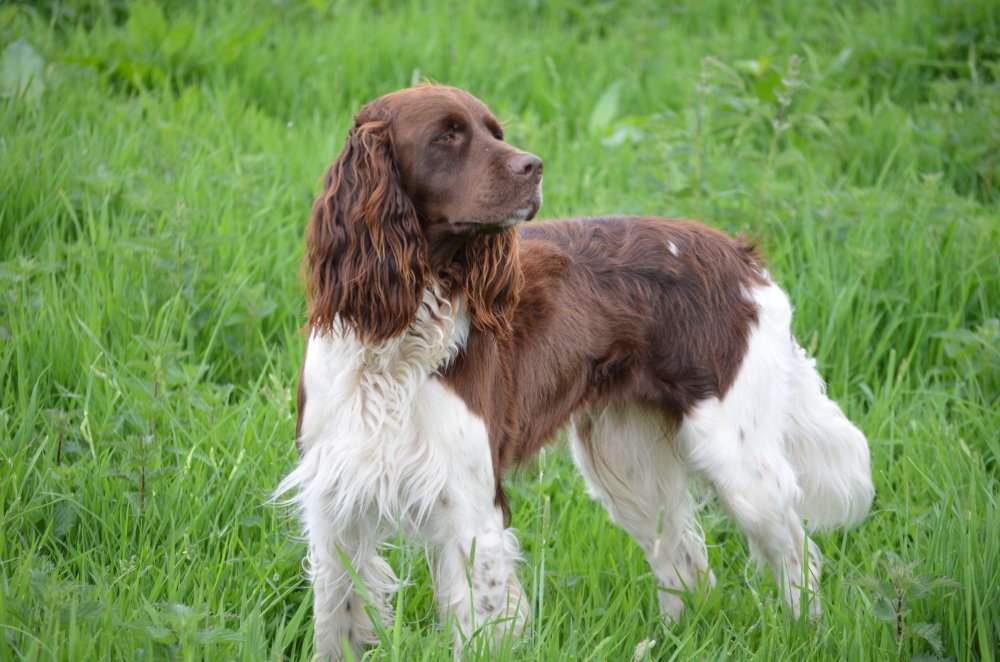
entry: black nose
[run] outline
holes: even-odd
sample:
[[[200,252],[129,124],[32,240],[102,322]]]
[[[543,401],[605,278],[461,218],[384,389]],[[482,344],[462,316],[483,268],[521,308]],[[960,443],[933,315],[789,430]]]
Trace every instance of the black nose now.
[[[543,170],[543,165],[541,159],[531,153],[523,152],[510,159],[508,166],[514,174],[522,176],[541,175]]]

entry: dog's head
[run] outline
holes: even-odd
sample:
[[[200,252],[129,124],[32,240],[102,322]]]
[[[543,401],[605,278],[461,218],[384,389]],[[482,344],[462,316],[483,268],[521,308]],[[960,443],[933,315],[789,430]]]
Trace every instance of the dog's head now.
[[[388,121],[386,129],[402,187],[421,217],[430,225],[446,224],[455,233],[495,231],[534,217],[541,204],[542,163],[539,158],[505,143],[502,126],[484,104],[470,94],[455,88],[425,85],[400,91],[381,98],[366,106],[355,120],[359,131],[369,122]]]
[[[438,279],[445,288],[455,290],[464,298],[473,324],[482,330],[503,335],[510,334],[510,320],[519,284],[514,224],[533,218],[541,204],[542,164],[540,158],[504,143],[502,126],[482,102],[462,90],[443,86],[425,85],[389,94],[367,104],[357,116],[341,154],[329,168],[322,193],[317,197],[306,237],[307,287],[311,301],[310,326],[321,331],[332,330],[338,318],[367,342],[378,342],[400,334],[412,324],[430,279]]]

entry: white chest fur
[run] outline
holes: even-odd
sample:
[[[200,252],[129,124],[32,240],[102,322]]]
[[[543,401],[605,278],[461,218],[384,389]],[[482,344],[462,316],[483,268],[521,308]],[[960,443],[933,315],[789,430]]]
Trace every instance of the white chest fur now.
[[[365,345],[350,330],[310,337],[302,377],[306,398],[299,441],[302,453],[299,466],[284,480],[278,491],[298,490],[294,499],[307,510],[322,510],[325,528],[332,531],[348,531],[356,527],[419,530],[444,490],[456,462],[461,462],[463,474],[474,468],[477,482],[491,486],[491,467],[488,440],[483,422],[466,408],[464,402],[435,379],[433,374],[453,358],[468,337],[469,319],[448,301],[428,291],[415,323],[406,334],[377,345]]]

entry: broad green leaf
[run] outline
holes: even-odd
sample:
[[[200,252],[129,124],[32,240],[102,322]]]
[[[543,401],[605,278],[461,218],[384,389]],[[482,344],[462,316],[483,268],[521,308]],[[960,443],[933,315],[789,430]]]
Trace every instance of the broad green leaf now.
[[[45,88],[44,77],[44,60],[30,44],[23,39],[19,39],[7,46],[3,53],[0,68],[0,94],[4,97],[16,97],[34,101],[40,97]]]
[[[597,101],[591,113],[588,125],[590,135],[603,135],[609,128],[618,114],[619,98],[624,81],[616,81],[609,86]]]
[[[943,649],[940,631],[941,631],[941,625],[936,623],[935,624],[925,623],[904,624],[904,634],[922,639],[927,642],[938,655],[942,653]]]

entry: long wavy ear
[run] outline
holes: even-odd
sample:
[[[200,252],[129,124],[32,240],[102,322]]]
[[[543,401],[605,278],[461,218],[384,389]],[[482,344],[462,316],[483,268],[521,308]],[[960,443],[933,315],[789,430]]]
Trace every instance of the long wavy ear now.
[[[343,150],[326,173],[324,189],[315,201],[306,235],[306,254],[304,260],[310,329],[320,332],[335,332],[337,319],[356,333],[365,343],[377,343],[401,334],[413,321],[421,302],[427,275],[427,246],[416,211],[401,185],[390,142],[389,121],[383,120],[363,121],[359,115]]]
[[[512,333],[512,320],[519,297],[523,279],[519,266],[517,230],[511,228],[500,233],[473,238],[465,244],[456,257],[456,281],[463,291],[468,304],[471,323],[476,328],[506,338]]]

